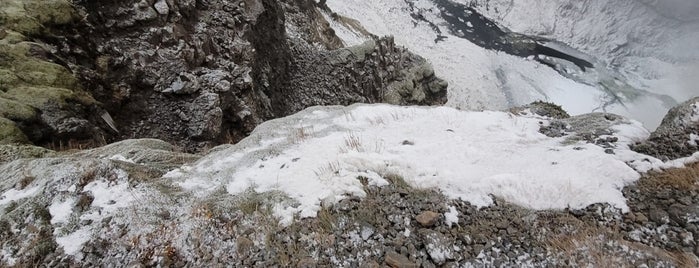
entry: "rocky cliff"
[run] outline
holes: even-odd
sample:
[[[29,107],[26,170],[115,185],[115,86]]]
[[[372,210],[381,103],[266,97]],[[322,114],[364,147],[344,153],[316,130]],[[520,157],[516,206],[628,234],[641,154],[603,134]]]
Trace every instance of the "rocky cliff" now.
[[[402,48],[395,46],[391,38],[383,38],[355,47],[345,48],[316,8],[315,1],[192,1],[135,1],[125,0],[106,3],[94,1],[52,1],[45,5],[23,1],[4,1],[2,14],[3,66],[3,111],[3,140],[30,142],[37,144],[98,144],[127,138],[154,137],[173,142],[192,152],[226,142],[234,142],[246,136],[255,126],[268,119],[284,116],[314,105],[386,102],[398,104],[440,104],[446,102],[446,83],[436,77],[426,61]]]

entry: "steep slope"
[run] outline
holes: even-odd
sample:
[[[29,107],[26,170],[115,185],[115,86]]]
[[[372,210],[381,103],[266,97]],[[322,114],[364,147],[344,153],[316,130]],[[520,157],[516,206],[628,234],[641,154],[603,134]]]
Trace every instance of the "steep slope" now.
[[[608,111],[630,116],[641,121],[649,128],[656,128],[666,110],[696,94],[691,82],[699,65],[693,49],[699,36],[695,21],[682,21],[664,17],[646,5],[636,1],[611,2],[585,1],[528,2],[500,1],[407,0],[403,1],[329,1],[327,5],[337,16],[356,20],[371,33],[380,35],[395,34],[398,42],[426,57],[436,68],[437,74],[446,77],[453,87],[449,94],[449,106],[467,109],[501,109],[525,104],[537,99],[548,100],[561,104],[574,114],[596,111]],[[344,23],[334,23],[338,31],[348,44],[361,40],[363,34]]]

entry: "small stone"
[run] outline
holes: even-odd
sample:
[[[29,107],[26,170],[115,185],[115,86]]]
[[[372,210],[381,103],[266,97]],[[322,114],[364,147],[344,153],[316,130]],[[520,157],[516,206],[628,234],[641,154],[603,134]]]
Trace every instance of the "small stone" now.
[[[386,253],[385,260],[386,264],[391,267],[396,268],[416,268],[419,266],[418,265],[412,262],[406,257],[397,253],[391,251]]]
[[[635,213],[635,220],[637,223],[644,224],[648,222],[648,218],[642,213]]]
[[[431,227],[435,225],[439,219],[440,215],[439,213],[436,213],[432,211],[425,211],[421,213],[414,219],[422,226],[425,227]]]
[[[659,209],[652,209],[649,213],[649,219],[659,225],[665,224],[669,222],[669,216],[667,212],[663,210]]]
[[[251,240],[245,237],[239,237],[237,240],[236,244],[237,246],[237,252],[239,255],[243,255],[244,253],[249,252],[252,247],[254,246],[254,242]]]
[[[161,15],[167,15],[169,12],[169,7],[166,2],[165,0],[158,0],[154,5],[155,10]]]
[[[316,261],[312,258],[310,257],[305,257],[298,262],[297,267],[300,268],[313,268],[317,267]]]
[[[379,268],[381,267],[377,262],[372,260],[364,263],[359,267],[361,268]]]

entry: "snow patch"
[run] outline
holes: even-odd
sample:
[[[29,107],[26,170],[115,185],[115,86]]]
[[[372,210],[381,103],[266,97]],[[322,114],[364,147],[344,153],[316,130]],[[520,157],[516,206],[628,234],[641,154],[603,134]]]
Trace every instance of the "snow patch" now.
[[[459,214],[457,210],[454,206],[450,206],[448,207],[449,211],[445,213],[444,212],[445,219],[445,223],[450,227],[452,227],[453,224],[458,224],[458,214]]]
[[[5,205],[18,200],[34,196],[43,188],[38,186],[26,189],[21,190],[11,189],[3,193],[0,197],[0,205]]]
[[[65,236],[55,238],[57,243],[57,244],[64,249],[65,254],[74,256],[79,253],[83,246],[85,242],[89,241],[91,238],[91,232],[88,228],[83,228]]]
[[[692,146],[698,146],[697,140],[698,142],[699,140],[699,135],[692,133],[689,135],[689,139],[688,144]]]
[[[117,154],[110,157],[108,158],[111,160],[121,161],[124,162],[136,164],[134,163],[136,162],[131,159],[125,158],[123,155]]]
[[[56,202],[52,203],[49,207],[49,211],[52,217],[50,221],[51,224],[63,223],[67,222],[69,218],[73,211],[73,208],[75,201],[71,198],[61,202]]]
[[[314,217],[320,208],[321,200],[340,200],[349,195],[364,196],[363,186],[357,177],[369,178],[370,183],[387,184],[381,177],[392,174],[400,176],[413,187],[439,189],[449,197],[461,199],[477,206],[486,206],[493,204],[490,195],[498,196],[510,202],[534,209],[583,208],[594,203],[608,203],[625,211],[629,210],[620,189],[639,178],[639,174],[624,162],[630,160],[637,160],[642,156],[630,154],[619,156],[606,154],[603,148],[591,144],[581,143],[563,145],[565,138],[551,138],[538,133],[540,119],[521,117],[501,112],[468,112],[446,107],[421,108],[384,105],[356,105],[349,107],[315,107],[288,118],[270,121],[262,125],[249,137],[242,142],[205,157],[190,168],[171,174],[189,178],[206,178],[212,187],[217,183],[223,184],[229,193],[235,195],[252,188],[257,192],[282,191],[294,200],[296,204],[278,204],[273,210],[283,224],[290,224],[295,217]],[[262,141],[295,135],[293,128],[285,127],[302,120],[307,125],[332,125],[301,139],[289,139],[276,143],[263,143]],[[647,133],[628,127],[626,132],[630,139]],[[329,116],[320,118],[312,113],[323,109]]]

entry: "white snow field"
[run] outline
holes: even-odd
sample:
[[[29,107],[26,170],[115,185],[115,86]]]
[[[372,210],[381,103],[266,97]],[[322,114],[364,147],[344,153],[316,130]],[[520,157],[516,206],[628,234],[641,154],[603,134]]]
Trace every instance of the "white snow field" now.
[[[473,2],[481,4],[477,8],[487,16],[513,31],[555,39],[594,57],[595,68],[590,74],[597,85],[576,81],[566,78],[553,69],[533,61],[481,48],[477,45],[449,33],[447,24],[441,17],[440,10],[432,0],[410,0],[422,13],[426,19],[436,24],[448,39],[435,43],[435,33],[430,24],[411,18],[407,1],[383,0],[370,1],[356,0],[331,1],[326,2],[333,12],[357,20],[370,32],[379,36],[393,35],[397,43],[424,57],[431,62],[437,74],[449,82],[449,106],[469,110],[499,110],[528,103],[535,100],[553,101],[574,115],[596,111],[606,111],[630,117],[640,121],[649,129],[657,127],[666,111],[676,104],[699,94],[695,87],[699,77],[699,21],[686,14],[679,20],[659,11],[660,7],[634,0],[610,1],[578,1],[560,0],[508,1],[503,0],[483,1],[457,0],[452,2],[467,4]],[[362,34],[341,23],[333,22],[332,26],[347,45],[355,45],[366,39]],[[617,91],[625,104],[604,105],[610,101],[606,90]],[[665,7],[666,12],[674,12]]]
[[[550,138],[538,132],[540,126],[549,122],[546,118],[523,117],[501,112],[469,112],[447,107],[404,107],[385,105],[355,105],[348,107],[333,106],[310,108],[290,117],[269,121],[259,126],[251,135],[238,144],[218,149],[191,166],[184,166],[165,175],[182,187],[204,196],[223,185],[231,195],[251,189],[257,192],[282,191],[298,203],[280,204],[274,212],[287,225],[296,217],[314,217],[323,202],[333,202],[350,195],[365,196],[358,176],[367,177],[370,184],[383,185],[388,183],[381,176],[398,175],[413,187],[438,189],[451,198],[459,198],[478,206],[491,205],[493,195],[522,206],[535,209],[583,208],[594,203],[605,202],[623,210],[628,210],[621,190],[625,186],[641,176],[631,165],[644,172],[663,163],[658,160],[640,161],[650,157],[629,151],[625,144],[648,137],[648,132],[638,122],[632,121],[615,127],[620,144],[616,155],[607,154],[602,147],[582,142],[568,141],[564,138]],[[672,164],[681,167],[683,160]]]

